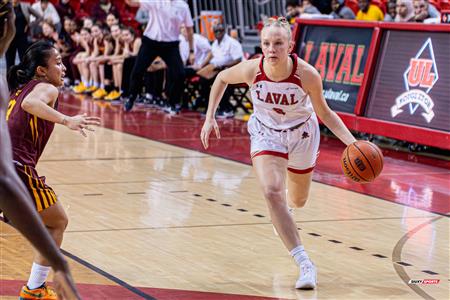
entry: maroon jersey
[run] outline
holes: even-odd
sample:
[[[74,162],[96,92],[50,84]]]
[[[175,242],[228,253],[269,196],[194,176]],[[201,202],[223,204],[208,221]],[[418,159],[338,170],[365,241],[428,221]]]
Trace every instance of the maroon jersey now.
[[[19,89],[12,92],[6,116],[12,143],[13,153],[13,159],[23,165],[35,167],[47,143],[54,128],[54,123],[39,118],[23,110],[21,106],[24,98],[29,94],[40,81],[36,80],[31,80],[31,81]],[[55,103],[55,110],[57,107],[57,100]]]

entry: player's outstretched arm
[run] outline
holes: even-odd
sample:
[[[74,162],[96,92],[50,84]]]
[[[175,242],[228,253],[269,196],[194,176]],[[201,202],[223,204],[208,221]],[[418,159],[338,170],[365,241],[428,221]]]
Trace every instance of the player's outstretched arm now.
[[[86,137],[85,130],[94,131],[90,126],[96,125],[100,125],[100,118],[87,116],[86,114],[71,116],[64,115],[53,108],[53,104],[56,100],[58,96],[58,89],[53,85],[45,83],[39,83],[25,98],[22,103],[22,109],[31,114],[48,121],[55,123],[64,125],[73,130],[79,131],[82,135]]]
[[[323,89],[321,76],[319,74],[313,67],[308,65],[304,70],[303,74],[301,74],[302,84],[305,90],[309,93],[312,104],[317,115],[322,121],[343,143],[347,145],[351,144],[356,141],[356,140],[337,114],[329,108],[323,95]]]
[[[201,142],[206,150],[209,146],[209,135],[214,128],[217,138],[220,138],[220,134],[219,129],[214,117],[218,106],[228,84],[235,84],[244,83],[251,84],[256,74],[258,68],[259,60],[248,60],[240,63],[230,68],[221,71],[217,76],[211,88],[209,99],[208,110],[206,114],[206,118],[201,133]]]

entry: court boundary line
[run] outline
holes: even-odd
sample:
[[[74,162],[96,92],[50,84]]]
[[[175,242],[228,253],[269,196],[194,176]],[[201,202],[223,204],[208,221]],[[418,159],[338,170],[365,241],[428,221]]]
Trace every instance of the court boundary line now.
[[[61,248],[61,252],[66,256],[80,264],[100,275],[112,281],[133,293],[143,298],[143,299],[152,300],[156,300],[158,299],[154,297],[129,284],[124,281],[105,271],[80,258],[77,256]]]
[[[128,228],[106,229],[79,230],[66,230],[65,233],[86,233],[105,232],[143,230],[157,230],[178,229],[201,228],[227,227],[240,226],[245,226],[272,225],[272,222],[255,222],[253,223],[244,223],[222,224],[188,225],[190,226],[153,227],[142,227]],[[341,222],[364,221],[393,220],[405,219],[404,217],[378,217],[376,218],[365,218],[343,219],[328,219],[318,220],[296,221],[294,222],[299,225],[306,223],[334,222]],[[413,217],[407,217],[406,219],[429,219],[433,218],[433,216],[417,216]],[[12,234],[0,235],[0,237],[15,236],[19,236],[22,234],[18,233]],[[0,215],[0,221],[4,221],[3,217]]]
[[[184,182],[192,182],[196,183],[199,182],[192,179],[160,179],[156,180],[150,180],[122,181],[100,182],[86,182],[64,183],[51,183],[52,187],[58,185],[63,186],[68,185],[66,186],[83,185],[91,185],[100,184],[98,185],[107,184],[130,184],[137,183],[135,184],[142,183],[169,182],[177,182],[175,181]],[[222,181],[231,180],[238,180],[235,178],[217,178]],[[247,177],[243,177],[243,179],[253,179],[257,177],[248,176]],[[205,180],[204,181],[213,181],[213,177]]]
[[[143,160],[172,159],[176,159],[197,158],[208,158],[212,157],[208,155],[203,155],[201,156],[182,156],[150,157],[118,157],[120,158],[115,157],[95,158],[88,158],[60,159],[45,159],[38,161],[41,162],[70,162],[91,161],[113,161],[118,160],[116,161],[127,160]]]
[[[396,263],[401,260],[402,251],[404,246],[409,239],[415,234],[425,227],[443,218],[443,216],[439,216],[417,226],[411,230],[407,232],[399,239],[397,243],[394,247],[392,253],[392,262],[394,269],[403,282],[411,289],[417,294],[425,299],[434,300],[434,298],[417,285],[409,284],[409,280],[411,279],[403,266]]]

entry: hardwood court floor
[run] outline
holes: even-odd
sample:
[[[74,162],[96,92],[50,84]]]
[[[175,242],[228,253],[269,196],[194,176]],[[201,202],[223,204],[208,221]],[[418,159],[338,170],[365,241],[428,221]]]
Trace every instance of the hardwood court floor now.
[[[297,276],[297,269],[279,240],[274,234],[263,199],[250,166],[203,153],[161,143],[100,127],[86,139],[58,125],[37,169],[55,190],[67,211],[70,221],[62,247],[68,255],[76,280],[85,299],[252,299],[258,296],[287,299],[449,299],[449,220],[446,216],[402,205],[313,181],[310,198],[306,207],[296,213],[295,218],[305,245],[319,272],[319,288],[315,291],[297,291],[292,288]],[[1,225],[0,299],[14,299],[29,273],[31,254],[22,238],[6,225]],[[409,279],[440,279],[439,285],[408,285]]]

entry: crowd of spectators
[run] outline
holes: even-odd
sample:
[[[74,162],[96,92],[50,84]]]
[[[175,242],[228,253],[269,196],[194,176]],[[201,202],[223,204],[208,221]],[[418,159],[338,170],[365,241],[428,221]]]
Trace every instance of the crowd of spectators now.
[[[34,41],[45,39],[54,44],[61,54],[67,70],[66,86],[70,87],[75,94],[89,94],[94,99],[110,101],[119,101],[130,88],[130,75],[142,44],[141,36],[150,18],[147,10],[141,8],[128,6],[126,1],[110,0],[88,1],[50,0],[26,1],[12,0],[16,16],[16,28],[17,33],[6,54],[6,60],[8,68],[21,59],[28,46]],[[196,85],[196,93],[184,95],[181,103],[177,103],[176,114],[182,108],[205,111],[207,107],[209,89],[219,71],[232,66],[253,55],[244,52],[236,33],[224,24],[216,24],[213,29],[215,39],[211,41],[196,32],[193,41],[195,59],[192,63],[188,58],[191,51],[185,27],[180,29],[179,48],[186,78],[185,87]],[[351,19],[369,21],[410,22],[420,22],[429,23],[438,22],[441,9],[445,8],[446,1],[416,0],[333,0],[326,1],[302,0],[286,0],[286,12],[288,19],[303,18]],[[148,68],[144,76],[144,86],[137,101],[164,108],[168,103],[167,64],[158,56]],[[234,91],[231,87],[226,92],[219,108],[219,117],[233,117],[235,109],[229,100]]]
[[[450,9],[450,2],[446,0],[445,1],[433,0],[332,0],[328,1],[292,0],[286,0],[286,7],[287,15],[292,21],[294,17],[307,18],[342,19],[354,20],[371,21],[402,22],[440,23],[440,9]]]

